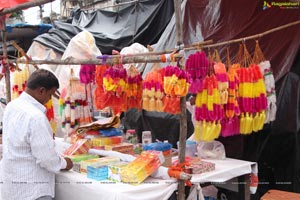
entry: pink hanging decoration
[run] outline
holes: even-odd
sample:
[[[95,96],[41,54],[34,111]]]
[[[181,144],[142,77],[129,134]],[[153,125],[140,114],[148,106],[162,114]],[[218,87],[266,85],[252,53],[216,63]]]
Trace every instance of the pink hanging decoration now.
[[[94,83],[95,81],[95,77],[96,65],[88,64],[83,64],[85,65],[81,65],[80,70],[79,77],[80,75],[80,82],[85,84]]]
[[[191,93],[196,94],[202,90],[204,86],[203,83],[203,81],[208,71],[208,69],[209,63],[207,58],[205,52],[196,52],[195,54],[191,54],[186,61],[186,70],[191,76],[191,85],[189,91]]]

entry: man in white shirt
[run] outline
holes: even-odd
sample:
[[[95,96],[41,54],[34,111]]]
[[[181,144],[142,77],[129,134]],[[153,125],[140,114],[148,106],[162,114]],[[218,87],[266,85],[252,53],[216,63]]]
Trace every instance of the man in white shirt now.
[[[32,73],[27,82],[25,91],[19,97],[8,104],[5,109],[3,119],[3,153],[1,173],[3,183],[1,193],[3,200],[46,200],[54,198],[55,182],[55,174],[63,169],[67,170],[71,169],[73,165],[70,159],[59,156],[55,149],[55,144],[53,140],[52,130],[45,114],[46,110],[44,104],[49,101],[52,96],[59,87],[59,83],[56,77],[51,71],[40,69]]]

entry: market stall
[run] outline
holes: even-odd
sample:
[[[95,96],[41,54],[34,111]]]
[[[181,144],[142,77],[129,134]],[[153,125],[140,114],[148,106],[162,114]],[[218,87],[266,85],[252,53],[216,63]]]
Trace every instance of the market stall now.
[[[257,62],[250,61],[245,43],[241,43],[242,57],[243,61],[239,62],[239,71],[230,71],[232,65],[228,65],[228,71],[218,58],[217,53],[213,59],[207,57],[202,50],[212,48],[219,45],[225,45],[254,39],[281,29],[278,29],[243,38],[206,46],[202,44],[193,45],[189,48],[200,50],[187,59],[191,62],[184,64],[187,68],[180,66],[180,60],[184,49],[179,30],[175,51],[170,53],[126,55],[99,55],[98,59],[80,60],[72,59],[48,61],[28,60],[19,62],[41,64],[46,63],[50,64],[81,65],[81,69],[85,68],[84,74],[91,72],[92,67],[97,75],[96,80],[100,92],[94,94],[95,99],[89,100],[100,100],[95,102],[97,108],[101,109],[108,105],[118,114],[128,109],[128,104],[123,105],[124,102],[129,102],[139,109],[162,112],[168,112],[179,116],[180,120],[179,152],[179,165],[185,162],[186,136],[186,96],[190,86],[194,86],[192,93],[197,96],[195,110],[196,130],[202,130],[202,133],[195,131],[195,139],[210,142],[221,136],[230,136],[236,134],[250,134],[262,129],[265,120],[268,107],[266,93],[263,76],[265,71],[260,72],[259,65],[265,59],[260,54]],[[136,186],[124,183],[92,180],[82,174],[72,171],[57,174],[56,199],[86,198],[86,193],[93,197],[121,199],[121,198],[132,199],[167,199],[178,188],[177,180],[173,179],[161,180],[147,177]],[[91,116],[87,107],[86,99],[73,99],[72,93],[88,94],[87,86],[90,82],[84,86],[80,86],[79,79],[75,79],[71,69],[70,73],[72,77],[64,80],[70,85],[61,95],[62,102],[60,105],[62,109],[62,126],[65,132],[65,140],[74,144],[84,138],[79,138],[81,126],[91,122]],[[214,171],[192,176],[191,183],[222,182],[258,171],[252,169],[255,163],[225,158],[225,160],[210,160],[215,166]],[[121,65],[127,63],[135,63],[137,62],[160,62],[169,63],[162,73],[154,70],[148,73],[144,80],[143,97],[141,91],[136,89],[128,92],[127,84],[141,89],[140,85],[136,86],[137,82],[130,82],[125,78],[130,75]],[[179,199],[184,199],[185,195],[183,191],[187,180],[179,180]],[[195,70],[193,57],[204,62],[202,68]],[[74,114],[77,106],[86,115],[76,121],[79,115]],[[240,99],[231,99],[232,105],[227,105],[228,94]],[[176,21],[180,22],[179,6],[177,1]],[[70,146],[62,143],[58,138],[55,143],[61,147]],[[99,152],[90,146],[85,153]],[[188,70],[194,82],[189,82]],[[290,24],[284,28],[298,24],[299,21]],[[101,97],[105,97],[107,101],[103,103]],[[141,98],[136,102],[132,101],[137,97]],[[257,92],[247,93],[250,89]],[[155,98],[152,93],[155,87]],[[180,23],[176,23],[180,31]],[[139,76],[138,84],[142,83]],[[81,88],[79,92],[73,89]],[[166,95],[164,101],[161,95]],[[72,156],[75,151],[66,156]],[[223,110],[227,106],[231,109]],[[235,127],[228,127],[233,123]],[[74,138],[67,138],[73,134]],[[181,165],[180,171],[185,167]],[[93,90],[89,89],[90,95]],[[236,95],[239,90],[239,97]],[[151,85],[155,81],[155,86]],[[239,81],[234,79],[238,77]],[[124,94],[126,98],[122,99]]]
[[[163,179],[154,174],[139,185],[132,185],[124,183],[120,183],[107,180],[101,181],[97,181],[87,178],[85,174],[81,174],[73,171],[68,172],[62,172],[56,175],[56,200],[61,200],[75,198],[79,200],[86,199],[86,194],[89,194],[91,200],[96,199],[120,199],[125,198],[129,200],[138,199],[152,200],[159,199],[169,199],[172,194],[177,190],[177,180],[173,178],[169,179]],[[221,183],[221,184],[234,178],[241,178],[238,180],[243,180],[244,176],[245,176],[243,187],[237,189],[245,191],[240,191],[241,194],[245,194],[242,199],[250,199],[249,184],[245,184],[249,181],[249,175],[256,172],[257,168],[256,164],[257,163],[233,159],[227,158],[224,160],[218,160],[210,159],[205,161],[211,162],[215,164],[215,170],[208,172],[193,175],[191,179],[192,183],[205,183],[214,184]],[[55,139],[57,151],[63,151],[71,145],[67,143],[60,138]],[[101,155],[102,152],[96,149],[90,149],[89,152],[95,154],[97,153]],[[121,158],[125,159],[127,155],[120,155]],[[238,186],[239,184],[235,181],[234,185]]]

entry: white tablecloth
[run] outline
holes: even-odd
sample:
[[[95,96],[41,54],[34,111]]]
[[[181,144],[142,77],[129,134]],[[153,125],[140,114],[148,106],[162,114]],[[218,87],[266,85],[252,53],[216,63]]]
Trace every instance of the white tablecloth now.
[[[57,181],[55,192],[56,192],[56,196],[55,200],[118,200],[163,200],[168,199],[171,195],[177,188],[177,182],[174,180],[163,180],[159,179],[149,178],[139,185],[135,186],[127,184],[121,183],[117,183],[106,181],[95,181],[91,179],[86,178],[86,176],[76,172],[71,171],[67,172],[62,172],[56,175],[56,183]]]
[[[235,177],[238,177],[242,175],[253,173],[257,173],[257,165],[255,162],[251,162],[240,160],[228,158],[224,159],[226,160],[202,160],[210,162],[215,163],[215,170],[210,172],[202,173],[204,174],[193,175],[191,182],[196,183],[215,182],[219,182],[221,183],[229,180]]]
[[[110,182],[111,181],[95,181],[86,177],[86,175],[71,171],[64,171],[56,175],[56,196],[55,200],[72,200],[70,199],[79,200],[133,200],[161,200],[168,199],[177,188],[177,182],[173,179],[163,180],[150,177],[143,183],[137,186],[127,184]],[[197,175],[193,175],[192,181],[193,183],[216,182],[224,182],[236,177],[255,172],[257,172],[257,168],[256,163],[240,160],[227,158],[224,160],[205,160],[207,161],[215,163],[215,171],[205,173]],[[56,139],[56,147],[59,152],[61,152],[69,146],[60,139]],[[1,183],[0,188],[1,190]]]

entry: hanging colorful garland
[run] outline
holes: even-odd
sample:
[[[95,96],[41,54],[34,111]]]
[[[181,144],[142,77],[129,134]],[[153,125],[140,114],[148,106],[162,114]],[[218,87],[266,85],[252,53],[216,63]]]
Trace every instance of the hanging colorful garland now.
[[[118,114],[126,110],[127,102],[126,94],[127,80],[127,74],[126,69],[123,68],[123,65],[116,65],[114,66],[109,68],[104,72],[103,79],[103,85],[104,91],[108,97],[108,102],[107,106],[111,107],[115,114]]]
[[[96,65],[90,64],[85,64],[80,66],[80,73],[79,71],[80,82],[85,84],[94,83],[95,81],[95,75]]]
[[[94,93],[94,102],[96,109],[101,110],[108,106],[109,104],[109,98],[104,91],[103,80],[104,74],[109,67],[108,65],[97,65],[96,68],[95,76],[96,86]]]
[[[26,65],[23,70],[16,70],[14,73],[14,75],[12,83],[12,99],[18,98],[20,94],[24,91],[25,91],[26,83],[28,79],[30,74],[29,71],[28,65]]]
[[[136,68],[135,66],[131,65],[128,70],[127,73],[128,74],[127,79],[126,95],[127,97],[127,109],[132,108],[142,109],[142,78],[139,72]]]
[[[199,92],[203,89],[203,80],[205,77],[208,71],[209,63],[207,58],[205,52],[200,51],[193,54],[191,54],[186,61],[186,70],[191,76],[191,84],[189,90],[189,92],[193,94],[197,94]]]
[[[75,133],[75,131],[78,126],[86,124],[91,122],[91,115],[87,98],[86,93],[84,86],[80,83],[79,79],[74,77],[74,74],[72,68],[71,70],[69,82],[69,83],[66,88],[62,90],[59,102],[60,108],[60,113],[62,120],[62,129],[65,134],[65,138],[66,137],[71,134]]]
[[[204,87],[202,91],[198,93],[196,97],[195,108],[195,119],[201,123],[196,123],[195,132],[195,139],[199,141],[199,140],[206,141],[211,141],[219,136],[221,130],[221,126],[220,121],[224,116],[224,112],[222,106],[219,92],[218,87],[218,83],[216,78],[214,74],[210,75],[207,75],[204,81]]]
[[[143,109],[144,109],[148,111],[154,111],[163,112],[163,102],[162,100],[164,96],[163,83],[163,77],[161,71],[161,70],[154,66],[153,70],[147,74],[143,82],[143,100],[142,105]]]
[[[186,96],[188,92],[190,84],[190,75],[185,71],[177,67],[172,66],[168,66],[164,68],[164,90],[166,95],[164,99],[164,104],[163,108],[164,112],[167,112],[173,114],[177,114],[181,112],[180,103],[180,97]]]
[[[238,94],[239,83],[239,79],[237,73],[238,69],[239,71],[240,65],[238,64],[234,64],[230,66],[227,73],[229,86],[228,89],[228,101],[224,106],[224,112],[225,114],[224,119],[221,120],[222,129],[220,134],[224,137],[230,136],[234,135],[239,134],[240,127],[239,126],[239,120],[240,110],[238,102],[239,92]]]
[[[260,67],[260,70],[263,75],[266,89],[267,101],[267,105],[265,123],[268,123],[275,120],[276,116],[276,112],[277,108],[276,103],[275,81],[271,68],[271,64],[270,63],[265,57],[261,49],[258,41],[256,41],[256,45],[255,50],[253,57],[253,61]]]
[[[239,103],[241,111],[240,122],[240,134],[249,134],[255,131],[255,132],[262,129],[264,124],[265,116],[265,110],[267,106],[266,93],[263,77],[260,70],[258,66],[254,64],[251,64],[250,57],[245,45],[244,43],[243,47],[245,60],[244,65],[245,66],[240,68],[238,72],[240,82],[239,87]]]
[[[46,111],[46,115],[52,129],[54,135],[56,134],[57,128],[56,124],[57,124],[56,120],[55,119],[54,113],[53,102],[51,98],[44,106],[45,106],[47,110]]]

